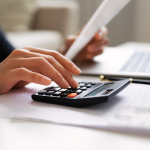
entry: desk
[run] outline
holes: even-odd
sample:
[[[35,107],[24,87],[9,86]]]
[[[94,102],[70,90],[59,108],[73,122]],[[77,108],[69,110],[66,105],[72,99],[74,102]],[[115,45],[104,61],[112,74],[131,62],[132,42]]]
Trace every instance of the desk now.
[[[63,125],[59,125],[47,123],[31,122],[16,120],[0,118],[0,150],[150,150],[150,136],[130,134],[119,132],[109,131],[97,129],[86,128],[70,126]],[[77,78],[82,80],[88,80],[99,81],[99,77],[78,76]]]

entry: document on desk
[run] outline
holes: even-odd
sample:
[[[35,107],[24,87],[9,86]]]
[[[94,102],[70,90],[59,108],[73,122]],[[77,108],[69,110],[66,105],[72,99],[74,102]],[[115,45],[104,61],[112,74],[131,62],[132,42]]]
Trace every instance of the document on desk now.
[[[109,129],[133,132],[150,134],[150,130],[149,126],[150,120],[150,86],[142,84],[130,84],[129,86],[108,102],[86,107],[82,108],[74,108],[65,106],[36,102],[31,99],[31,95],[44,88],[46,86],[38,85],[32,83],[22,89],[13,90],[5,94],[0,96],[0,116],[5,117],[19,119],[35,121],[46,122],[61,124],[97,128]]]

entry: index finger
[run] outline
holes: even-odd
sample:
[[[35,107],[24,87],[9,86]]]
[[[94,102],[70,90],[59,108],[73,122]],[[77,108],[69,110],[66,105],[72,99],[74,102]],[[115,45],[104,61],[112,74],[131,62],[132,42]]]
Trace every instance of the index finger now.
[[[80,74],[81,72],[81,71],[72,61],[65,57],[61,54],[58,52],[54,50],[48,50],[39,48],[31,47],[30,46],[28,47],[23,48],[26,49],[30,51],[31,52],[43,54],[52,56],[65,68],[72,73],[76,75]]]

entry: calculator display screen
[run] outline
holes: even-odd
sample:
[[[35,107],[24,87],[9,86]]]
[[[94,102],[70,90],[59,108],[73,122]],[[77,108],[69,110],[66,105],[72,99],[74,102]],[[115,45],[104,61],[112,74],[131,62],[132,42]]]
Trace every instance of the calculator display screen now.
[[[98,88],[85,96],[83,97],[89,97],[98,95],[100,93],[109,87],[109,84],[105,84],[107,85],[104,85]]]

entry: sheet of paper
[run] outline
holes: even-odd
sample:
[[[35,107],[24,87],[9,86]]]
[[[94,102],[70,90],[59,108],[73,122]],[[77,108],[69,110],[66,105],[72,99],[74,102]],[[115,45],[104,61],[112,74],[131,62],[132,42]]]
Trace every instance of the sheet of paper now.
[[[149,99],[150,93],[150,86],[148,85],[136,84],[132,84],[130,85],[116,96],[108,102],[91,106],[90,106],[83,108],[75,108],[64,106],[44,103],[36,102],[31,99],[31,95],[36,92],[44,88],[45,87],[41,85],[31,84],[27,86],[25,87],[27,88],[21,89],[13,90],[6,94],[0,96],[0,116],[5,117],[15,118],[28,120],[39,121],[43,121],[56,123],[63,124],[83,126],[93,127],[100,128],[107,128],[108,122],[110,125],[110,119],[111,119],[117,114],[117,110],[122,106],[131,106],[150,107],[150,103]],[[111,124],[110,127],[111,129]]]
[[[150,107],[135,107],[123,106],[119,108],[119,109],[113,118],[112,120],[111,118],[111,125],[113,125],[123,127],[130,127],[141,128],[145,128],[150,129]]]
[[[137,133],[147,134],[150,134],[150,107],[128,106],[121,106],[113,118],[109,122],[107,127],[110,127],[112,130],[113,128],[117,130],[132,132]]]
[[[73,60],[73,59],[80,51],[80,50],[84,48],[87,44],[101,28],[101,27],[106,26],[121,10],[132,0],[104,0],[98,8],[91,18],[85,26],[76,40],[73,44],[68,51],[65,56],[70,59]]]

